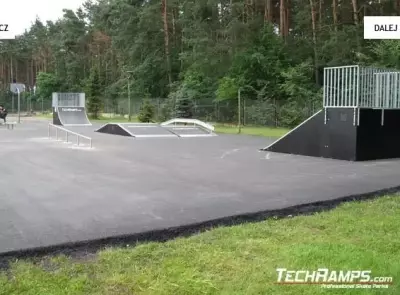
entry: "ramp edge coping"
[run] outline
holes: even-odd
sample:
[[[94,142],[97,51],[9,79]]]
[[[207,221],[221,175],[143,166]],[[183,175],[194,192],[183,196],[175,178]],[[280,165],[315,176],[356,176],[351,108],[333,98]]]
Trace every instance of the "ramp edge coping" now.
[[[213,132],[215,129],[215,127],[210,124],[204,122],[197,119],[176,118],[169,120],[164,122],[159,125],[164,126],[166,126],[175,123],[189,123],[196,124],[208,130],[208,131]]]
[[[316,116],[323,111],[322,109],[320,110],[314,114],[297,126],[275,141],[266,147],[261,150],[265,151],[272,146],[278,142],[286,137],[297,129],[299,128],[307,122]]]

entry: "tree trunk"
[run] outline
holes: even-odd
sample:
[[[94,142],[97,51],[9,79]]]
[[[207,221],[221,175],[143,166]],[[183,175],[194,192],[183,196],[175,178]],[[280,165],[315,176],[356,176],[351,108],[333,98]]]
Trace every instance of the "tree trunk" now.
[[[169,42],[168,22],[168,18],[167,11],[168,13],[167,4],[167,0],[162,0],[162,15],[164,27],[164,39],[165,45],[164,43],[165,48],[166,62],[167,68],[167,72],[169,84],[170,85],[172,84],[171,67],[170,57]]]
[[[318,66],[318,59],[317,42],[316,23],[316,10],[314,0],[309,0],[310,2],[311,11],[312,27],[312,37],[313,43],[314,57],[315,77],[315,83],[318,83],[319,79]]]
[[[322,21],[323,12],[322,14],[323,8],[324,0],[319,0],[319,13],[318,22],[319,30],[323,29],[322,28],[322,22],[323,20]]]
[[[353,12],[353,19],[356,29],[356,35],[357,51],[360,52],[361,50],[361,44],[359,34],[359,27],[360,23],[359,18],[358,12],[359,13],[357,0],[352,0]]]
[[[353,12],[353,20],[355,25],[358,26],[359,24],[358,7],[358,5],[357,0],[352,0]]]
[[[285,29],[286,9],[285,0],[280,0],[280,27],[279,29],[281,37],[284,38],[285,36]]]
[[[30,74],[31,78],[31,84],[34,85],[35,83],[34,67],[34,62],[32,57],[31,62],[31,76]]]
[[[332,5],[333,22],[334,24],[334,30],[337,31],[338,19],[337,7],[338,3],[337,5],[337,0],[333,0]]]
[[[10,83],[13,83],[14,82],[14,78],[13,65],[13,59],[11,56],[10,65],[10,74],[11,78],[10,76],[11,80]]]
[[[291,3],[290,0],[287,0],[286,4],[285,17],[285,37],[288,37],[289,33],[290,21],[289,22],[290,16],[290,7]]]
[[[265,0],[264,5],[264,21],[267,22],[272,23],[273,21],[272,0]]]
[[[400,1],[400,0],[396,0],[394,1],[395,11],[396,15],[399,15]]]

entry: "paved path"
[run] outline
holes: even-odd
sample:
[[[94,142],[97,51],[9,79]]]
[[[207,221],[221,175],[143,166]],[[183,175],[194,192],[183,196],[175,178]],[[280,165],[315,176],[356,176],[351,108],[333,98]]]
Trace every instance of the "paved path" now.
[[[200,222],[227,216],[272,209],[277,209],[322,200],[328,200],[352,194],[359,194],[400,185],[400,160],[358,163],[259,152],[268,143],[262,138],[230,135],[205,138],[145,138],[141,139],[94,133],[95,126],[74,129],[93,137],[94,150],[77,149],[68,144],[47,140],[47,122],[24,121],[13,130],[0,129],[0,143],[2,166],[0,204],[0,253],[9,251],[146,231]]]

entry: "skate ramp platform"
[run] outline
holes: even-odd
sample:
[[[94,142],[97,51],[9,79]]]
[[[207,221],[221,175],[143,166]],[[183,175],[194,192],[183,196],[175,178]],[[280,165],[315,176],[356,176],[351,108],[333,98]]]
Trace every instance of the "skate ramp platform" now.
[[[151,123],[108,123],[96,130],[96,132],[110,134],[140,138],[153,138],[168,137],[172,138],[183,137],[202,137],[215,136],[214,127],[207,123],[194,119],[182,119],[176,118],[159,124]]]
[[[68,126],[90,126],[92,125],[87,116],[86,110],[85,107],[68,107],[65,106],[61,107],[55,107],[53,110],[53,124],[57,125]]]
[[[397,130],[400,123],[400,110],[385,110],[383,118],[382,110],[378,109],[360,109],[359,114],[352,108],[330,108],[318,112],[282,137],[262,150],[272,152],[334,159],[352,161],[367,161],[400,158],[400,136]]]

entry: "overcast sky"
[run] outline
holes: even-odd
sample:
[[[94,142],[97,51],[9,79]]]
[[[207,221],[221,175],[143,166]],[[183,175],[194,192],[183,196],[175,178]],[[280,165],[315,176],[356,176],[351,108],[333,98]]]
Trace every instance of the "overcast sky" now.
[[[10,27],[12,26],[12,31],[18,35],[23,33],[25,29],[28,29],[37,16],[45,23],[48,20],[56,21],[57,19],[62,17],[64,8],[75,10],[81,6],[86,0],[8,0],[6,1],[1,1],[0,16],[0,24],[8,22]]]

